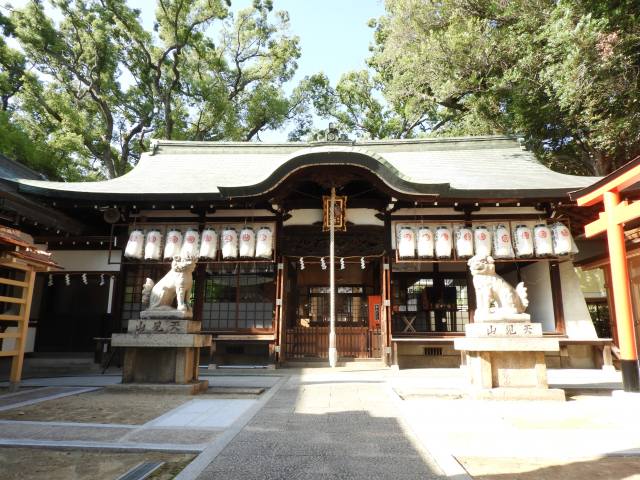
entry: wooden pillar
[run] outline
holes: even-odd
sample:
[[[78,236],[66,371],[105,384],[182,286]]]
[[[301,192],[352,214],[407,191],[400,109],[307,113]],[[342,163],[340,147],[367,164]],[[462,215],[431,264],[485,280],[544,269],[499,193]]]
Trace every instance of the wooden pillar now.
[[[555,322],[555,332],[564,335],[566,334],[566,328],[564,315],[563,302],[559,264],[557,261],[550,261],[549,265],[550,281],[553,307]]]
[[[626,251],[623,226],[617,221],[615,210],[620,202],[619,193],[609,191],[603,193],[603,200],[607,225],[607,237],[610,257],[611,275],[621,360],[621,367],[623,379],[623,386],[625,391],[640,392],[640,378],[633,320]]]

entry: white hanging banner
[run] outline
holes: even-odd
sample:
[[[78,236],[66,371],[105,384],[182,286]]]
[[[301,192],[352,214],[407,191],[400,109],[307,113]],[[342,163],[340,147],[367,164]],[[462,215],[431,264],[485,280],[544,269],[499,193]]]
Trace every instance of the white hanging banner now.
[[[414,258],[415,256],[416,242],[415,233],[413,229],[409,227],[401,227],[399,231],[398,240],[398,254],[399,258]]]
[[[516,256],[519,258],[528,258],[533,256],[534,248],[533,238],[533,234],[531,230],[528,226],[524,224],[516,225],[515,234],[515,244]]]
[[[226,228],[222,231],[221,238],[221,243],[222,259],[234,259],[238,257],[238,236],[237,231],[233,228]]]
[[[551,228],[552,232],[553,244],[553,250],[556,255],[561,256],[568,255],[572,250],[572,237],[570,232],[568,228],[562,222],[558,222],[553,224]]]
[[[469,258],[473,256],[474,249],[473,240],[473,233],[471,228],[465,227],[460,227],[456,232],[456,251],[458,258]]]
[[[166,238],[164,251],[164,255],[163,255],[165,259],[171,259],[176,256],[179,256],[182,243],[182,234],[180,230],[172,229],[167,233]]]
[[[135,259],[143,259],[144,238],[144,234],[142,230],[136,229],[131,232],[124,253],[125,257]]]
[[[184,241],[181,248],[180,255],[182,259],[191,258],[196,258],[199,254],[199,232],[197,229],[189,228],[185,231]]]
[[[553,249],[552,236],[550,228],[545,224],[538,224],[534,226],[534,245],[535,253],[536,257],[544,257],[553,255]]]
[[[474,242],[475,254],[481,256],[491,256],[492,250],[492,236],[490,230],[486,226],[483,225],[475,227],[474,232]]]
[[[451,232],[449,228],[445,226],[440,226],[436,228],[435,237],[435,254],[437,258],[450,258],[452,251],[452,237]]]
[[[419,258],[429,258],[433,257],[434,253],[434,238],[433,233],[429,227],[423,227],[418,228],[417,252]]]
[[[257,231],[256,238],[256,250],[255,255],[257,258],[270,259],[273,253],[273,235],[271,229],[268,227],[262,227]]]
[[[144,260],[160,260],[162,252],[161,247],[162,239],[162,235],[160,231],[156,229],[152,229],[147,233],[146,238],[146,242],[144,252]]]
[[[252,227],[245,227],[240,231],[239,248],[239,254],[241,258],[252,258],[255,256],[256,244],[256,236],[254,231]]]
[[[500,224],[495,227],[494,244],[494,258],[514,258],[513,250],[511,242],[511,235],[508,228],[504,224]]]
[[[199,256],[202,258],[211,259],[215,259],[216,257],[218,239],[216,230],[212,228],[205,228],[202,233],[201,243],[200,247]]]

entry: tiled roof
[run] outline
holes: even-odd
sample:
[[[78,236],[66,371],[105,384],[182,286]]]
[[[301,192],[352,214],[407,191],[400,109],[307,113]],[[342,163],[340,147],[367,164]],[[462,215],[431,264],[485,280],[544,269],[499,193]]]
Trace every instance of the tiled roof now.
[[[27,179],[20,180],[20,191],[48,196],[114,199],[166,197],[201,199],[256,195],[272,188],[294,171],[312,165],[356,165],[369,170],[399,193],[419,195],[437,194],[443,197],[470,197],[483,194],[498,197],[559,197],[597,181],[599,177],[584,177],[562,174],[550,170],[537,161],[532,153],[522,149],[515,137],[486,137],[440,138],[422,140],[365,141],[339,144],[317,143],[286,143],[282,144],[158,141],[152,152],[144,154],[137,166],[124,176],[111,180],[96,182],[52,182]]]

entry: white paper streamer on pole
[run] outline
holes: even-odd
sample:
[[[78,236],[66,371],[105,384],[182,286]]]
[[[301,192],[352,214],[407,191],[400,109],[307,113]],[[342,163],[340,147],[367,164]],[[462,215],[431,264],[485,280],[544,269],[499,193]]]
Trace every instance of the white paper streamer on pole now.
[[[305,264],[303,258],[304,257],[300,257],[299,262],[300,266],[300,270],[304,270],[305,268]]]
[[[221,238],[221,243],[222,259],[234,259],[238,257],[238,236],[237,231],[233,228],[226,228],[222,231]]]
[[[511,241],[511,235],[508,228],[504,224],[500,224],[496,226],[494,238],[494,258],[512,258],[514,257]]]
[[[492,238],[491,233],[486,226],[477,226],[474,230],[474,242],[475,254],[481,256],[490,256],[492,252]]]
[[[48,281],[47,285],[50,287],[53,286],[53,278],[52,274],[49,274],[48,277]]]
[[[321,257],[320,261],[320,265],[322,270],[326,270],[327,269],[327,265],[324,257]]]
[[[105,279],[104,274],[100,274],[100,277],[99,286],[104,286],[105,284]]]
[[[515,244],[516,256],[520,258],[527,258],[533,256],[534,247],[533,240],[533,235],[531,230],[528,226],[524,224],[516,225],[515,234]]]
[[[409,227],[401,227],[399,231],[398,240],[398,254],[399,258],[414,258],[415,254],[416,242],[415,233],[413,229]]]
[[[362,271],[363,270],[365,270],[366,266],[366,265],[364,257],[361,257],[360,262]]]
[[[191,258],[197,258],[199,254],[199,234],[198,230],[192,228],[188,228],[185,234],[183,243],[181,248],[180,255],[182,259]]]
[[[551,228],[552,232],[553,244],[553,248],[555,255],[561,256],[568,255],[572,250],[572,239],[571,234],[568,228],[563,223],[559,222],[553,224]]]
[[[200,247],[199,256],[202,258],[211,259],[215,259],[216,257],[218,239],[216,230],[212,228],[205,228],[202,233],[201,243]]]
[[[435,254],[437,258],[450,258],[452,251],[452,237],[451,232],[449,228],[445,226],[440,226],[436,228],[435,237]]]
[[[257,258],[270,259],[273,254],[273,233],[269,227],[261,227],[256,234],[256,250],[255,255]]]
[[[164,251],[164,259],[171,259],[176,256],[179,256],[182,243],[182,234],[179,230],[175,229],[171,229],[166,235],[166,239]]]
[[[432,258],[434,254],[434,238],[433,233],[429,227],[423,227],[418,228],[417,250],[419,258]]]
[[[256,236],[254,231],[252,227],[245,226],[240,232],[239,247],[239,254],[241,258],[252,258],[255,256],[256,246]]]
[[[128,258],[137,259],[142,259],[143,257],[144,235],[143,230],[136,229],[131,232],[126,246],[124,255]]]
[[[471,228],[466,227],[462,227],[457,230],[456,235],[456,251],[458,258],[469,258],[473,256],[473,233]]]
[[[161,250],[162,236],[159,230],[153,229],[147,232],[146,241],[144,253],[144,260],[160,260],[162,252]]]
[[[535,255],[539,257],[553,256],[553,247],[551,230],[549,228],[546,224],[537,224],[534,228],[534,243]]]

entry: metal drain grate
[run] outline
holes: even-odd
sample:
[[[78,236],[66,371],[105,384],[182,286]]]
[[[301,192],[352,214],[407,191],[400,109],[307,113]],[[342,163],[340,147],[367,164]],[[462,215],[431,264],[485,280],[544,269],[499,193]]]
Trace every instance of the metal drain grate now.
[[[123,475],[116,480],[144,480],[161,466],[165,463],[163,462],[157,461],[155,462],[144,462],[138,465],[127,472]]]
[[[425,356],[441,356],[443,355],[443,351],[442,347],[425,347],[424,352]]]

